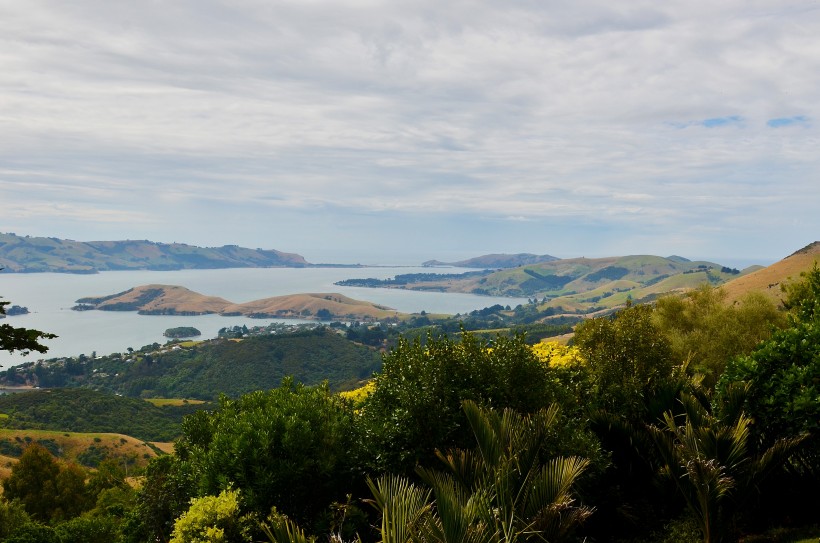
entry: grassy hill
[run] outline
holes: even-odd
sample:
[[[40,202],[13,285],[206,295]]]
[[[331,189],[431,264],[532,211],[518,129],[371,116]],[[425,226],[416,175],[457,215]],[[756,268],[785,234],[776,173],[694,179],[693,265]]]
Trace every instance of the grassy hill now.
[[[171,441],[179,434],[182,417],[204,407],[202,405],[186,404],[159,407],[141,399],[124,397],[88,389],[66,389],[35,390],[0,396],[0,413],[4,413],[3,424],[6,428],[17,428],[80,432],[94,432],[126,434],[145,441]]]
[[[53,238],[22,236],[0,233],[0,268],[5,268],[5,272],[51,272],[94,273],[98,271],[121,270],[163,270],[268,267],[303,267],[309,265],[301,255],[274,250],[250,249],[231,245],[219,247],[207,248],[178,243],[166,244],[140,240],[104,241],[83,242]]]
[[[783,297],[781,286],[789,281],[798,280],[801,272],[808,271],[815,265],[820,265],[820,242],[814,242],[789,256],[765,268],[759,269],[726,283],[723,287],[727,294],[727,301],[731,303],[738,300],[751,291],[761,292],[771,299],[778,303],[782,301]]]
[[[375,320],[401,316],[396,311],[384,306],[357,300],[335,293],[311,293],[280,296],[236,304],[222,298],[203,295],[180,286],[152,284],[136,287],[120,293],[98,297],[87,297],[79,299],[77,309],[94,309],[112,311],[137,311],[141,314],[185,315],[218,314],[229,316],[243,315],[260,318],[315,318],[341,320]]]
[[[28,444],[35,443],[43,446],[58,458],[89,467],[96,467],[103,459],[114,459],[129,467],[143,467],[158,454],[159,446],[167,448],[167,443],[149,443],[127,435],[101,432],[85,433],[46,430],[16,429],[0,428],[0,480],[9,477],[12,467]]]
[[[11,385],[29,384],[45,387],[80,387],[98,389],[133,397],[188,398],[210,400],[224,394],[235,396],[255,390],[274,388],[280,385],[283,378],[292,375],[297,382],[314,385],[326,380],[334,390],[352,389],[363,379],[370,377],[382,365],[379,351],[349,341],[329,328],[321,327],[314,330],[285,334],[272,334],[249,337],[239,340],[222,339],[195,343],[148,346],[143,350],[126,355],[118,353],[93,359],[54,359],[40,363],[23,363],[0,375],[0,384]],[[148,424],[152,412],[158,416],[162,409],[141,401],[141,412],[123,416],[139,419],[141,424]],[[120,431],[153,440],[160,437],[133,430]],[[0,413],[4,413],[3,403],[11,400],[0,397]],[[69,417],[73,415],[66,413],[54,416]],[[82,426],[75,426],[76,431],[84,430]],[[104,405],[94,409],[107,409]]]
[[[705,282],[714,285],[722,284],[745,273],[712,262],[687,260],[681,257],[662,257],[647,255],[633,255],[620,257],[560,259],[482,274],[446,274],[436,277],[432,274],[425,274],[412,282],[399,283],[391,280],[377,281],[372,279],[367,286],[468,293],[495,296],[534,297],[539,301],[539,308],[553,308],[565,313],[587,313],[614,308],[624,304],[629,299],[637,301],[650,299],[664,293],[693,288]]]

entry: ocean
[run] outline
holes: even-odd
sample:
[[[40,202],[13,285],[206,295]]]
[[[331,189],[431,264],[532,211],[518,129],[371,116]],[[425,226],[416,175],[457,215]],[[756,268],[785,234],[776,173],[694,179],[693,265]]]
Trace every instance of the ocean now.
[[[134,312],[74,311],[70,309],[79,298],[114,294],[140,285],[151,284],[179,285],[202,294],[216,296],[240,303],[268,297],[299,293],[340,293],[355,299],[365,300],[387,306],[402,312],[415,313],[419,312],[457,314],[498,304],[514,306],[528,300],[520,298],[489,297],[466,294],[419,292],[396,289],[376,289],[335,286],[333,282],[353,278],[391,278],[398,274],[435,272],[429,268],[415,267],[369,267],[365,268],[273,268],[161,271],[120,271],[86,275],[48,273],[26,274],[0,273],[0,295],[4,301],[29,308],[31,314],[7,317],[0,322],[57,334],[58,338],[43,342],[50,348],[47,354],[33,353],[27,356],[0,352],[0,367],[8,367],[32,360],[84,354],[88,356],[108,354],[167,340],[162,334],[168,328],[180,326],[194,326],[202,332],[202,339],[214,338],[222,327],[238,325],[257,326],[277,322],[301,322],[281,319],[253,319],[246,317],[224,317],[216,315],[190,316],[167,316],[139,315]],[[441,273],[457,273],[470,270],[448,269]]]

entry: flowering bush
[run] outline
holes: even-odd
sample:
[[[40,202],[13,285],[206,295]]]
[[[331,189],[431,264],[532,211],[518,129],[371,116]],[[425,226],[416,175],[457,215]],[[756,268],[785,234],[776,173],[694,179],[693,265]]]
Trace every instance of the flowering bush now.
[[[580,351],[577,347],[564,345],[554,341],[542,342],[532,345],[532,351],[541,362],[553,367],[566,367],[585,364],[586,361]]]

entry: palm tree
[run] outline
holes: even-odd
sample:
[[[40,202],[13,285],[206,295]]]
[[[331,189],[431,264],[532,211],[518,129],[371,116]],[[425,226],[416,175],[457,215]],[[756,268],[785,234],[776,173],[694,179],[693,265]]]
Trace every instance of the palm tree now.
[[[466,401],[462,406],[478,445],[471,451],[457,450],[438,455],[447,468],[447,472],[419,469],[418,474],[433,488],[435,495],[436,515],[427,523],[426,540],[450,543],[457,541],[493,542],[560,541],[592,513],[590,508],[575,505],[572,488],[589,464],[588,460],[575,457],[561,457],[542,462],[543,445],[549,429],[557,421],[558,411],[556,405],[527,416],[506,408],[502,413],[491,410],[482,410],[474,402]]]
[[[677,417],[670,412],[665,413],[662,424],[649,427],[662,461],[661,475],[672,480],[684,498],[688,507],[698,521],[705,543],[722,542],[732,529],[735,517],[745,501],[754,494],[761,481],[776,468],[783,464],[796,449],[803,437],[781,440],[761,453],[755,453],[749,439],[750,418],[736,407],[742,404],[743,390],[737,389],[730,396],[733,400],[724,408],[724,418],[715,417],[699,402],[691,396],[683,395],[684,413]]]

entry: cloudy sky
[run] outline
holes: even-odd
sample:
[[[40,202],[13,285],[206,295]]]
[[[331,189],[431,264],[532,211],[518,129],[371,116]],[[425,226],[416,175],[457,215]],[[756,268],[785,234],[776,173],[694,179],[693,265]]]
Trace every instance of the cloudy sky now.
[[[820,2],[781,0],[592,1],[438,0],[182,0],[176,1],[0,0],[0,231],[84,240],[139,239],[207,245],[235,244],[301,253],[311,262],[417,263],[430,258],[455,259],[493,252],[528,252],[568,257],[650,253],[714,259],[720,262],[776,261],[820,237]]]

